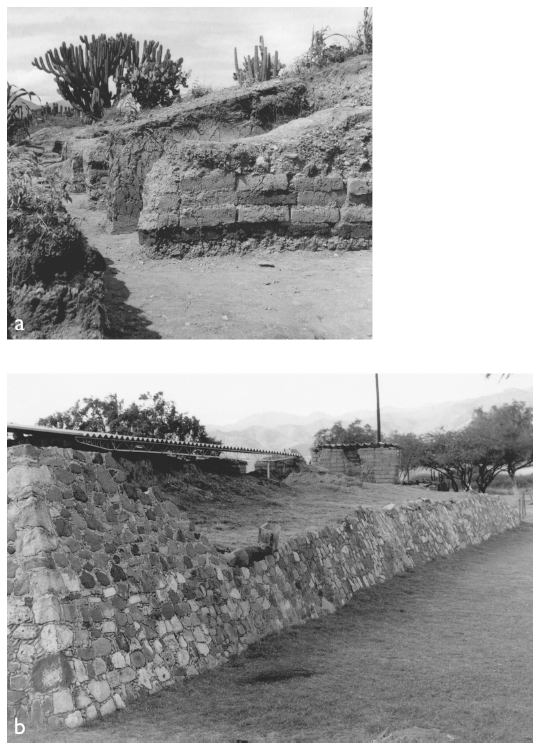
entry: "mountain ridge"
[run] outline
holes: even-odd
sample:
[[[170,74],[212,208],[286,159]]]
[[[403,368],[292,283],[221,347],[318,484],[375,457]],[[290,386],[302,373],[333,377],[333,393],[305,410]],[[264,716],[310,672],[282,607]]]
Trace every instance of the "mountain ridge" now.
[[[319,411],[304,416],[281,412],[263,412],[246,417],[235,423],[220,425],[210,424],[206,426],[208,433],[228,445],[275,450],[286,450],[294,448],[305,456],[309,456],[309,448],[317,431],[331,426],[339,420],[346,426],[358,418],[365,424],[376,425],[376,410],[359,409],[335,416]],[[421,434],[442,428],[455,430],[464,427],[471,419],[475,409],[480,408],[488,410],[493,406],[497,406],[517,400],[533,406],[532,387],[528,389],[510,388],[498,393],[467,399],[425,404],[418,407],[383,407],[381,416],[382,430],[386,435],[393,431]]]

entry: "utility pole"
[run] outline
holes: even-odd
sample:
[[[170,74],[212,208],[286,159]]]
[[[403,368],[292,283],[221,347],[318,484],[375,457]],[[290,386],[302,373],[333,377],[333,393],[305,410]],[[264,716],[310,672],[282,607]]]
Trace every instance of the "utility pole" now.
[[[379,389],[378,374],[375,374],[376,390],[377,417],[377,442],[380,443],[381,441],[381,429],[380,412],[380,408]]]

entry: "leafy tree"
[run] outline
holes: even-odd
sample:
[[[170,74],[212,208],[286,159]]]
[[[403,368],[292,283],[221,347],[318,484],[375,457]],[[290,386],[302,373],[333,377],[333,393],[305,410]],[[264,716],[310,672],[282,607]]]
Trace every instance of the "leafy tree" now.
[[[341,420],[337,422],[330,428],[322,429],[317,432],[314,437],[313,448],[325,443],[354,443],[375,442],[377,439],[376,431],[367,424],[362,426],[361,419],[355,419],[347,428],[343,427]]]
[[[426,445],[421,461],[423,465],[441,472],[449,479],[454,490],[458,490],[458,481],[467,492],[471,489],[472,481],[476,482],[479,491],[483,493],[501,472],[507,471],[514,489],[514,494],[518,494],[516,472],[523,468],[533,465],[533,410],[523,402],[515,402],[498,407],[494,406],[486,413],[482,408],[475,410],[472,421],[460,431],[440,431],[427,436]]]
[[[506,470],[511,480],[514,494],[518,494],[516,471],[533,465],[533,410],[523,402],[514,401],[510,404],[505,404],[499,407],[493,406],[487,414],[481,408],[476,410],[472,422],[466,429],[471,437],[476,443],[477,449],[482,454],[482,461],[478,463],[479,474],[477,483],[482,493],[501,471]]]
[[[422,437],[414,433],[401,433],[394,431],[387,437],[388,441],[399,446],[400,450],[400,481],[403,483],[409,480],[409,475],[411,470],[421,467],[425,445]]]
[[[459,491],[459,484],[466,491],[470,490],[475,468],[475,454],[473,446],[466,438],[463,431],[448,431],[441,430],[428,434],[425,438],[425,445],[421,460],[423,466],[437,471],[447,477],[454,491]]]
[[[207,435],[205,427],[196,419],[178,411],[174,402],[165,400],[162,391],[151,396],[150,392],[142,394],[137,401],[124,408],[124,401],[118,398],[117,394],[111,394],[104,399],[86,398],[79,400],[65,412],[58,412],[38,421],[38,425],[66,429],[72,429],[99,432],[107,432],[170,439],[177,438],[184,441],[195,441],[219,444],[215,439]]]

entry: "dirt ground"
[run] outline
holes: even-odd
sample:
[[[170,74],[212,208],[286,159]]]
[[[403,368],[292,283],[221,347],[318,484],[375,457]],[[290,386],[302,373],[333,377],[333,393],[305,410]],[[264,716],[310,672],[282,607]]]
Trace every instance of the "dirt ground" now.
[[[182,495],[182,506],[199,531],[207,536],[211,542],[229,549],[257,543],[259,526],[268,521],[278,522],[281,527],[280,540],[284,540],[309,531],[315,531],[327,525],[339,522],[361,505],[371,509],[381,508],[390,503],[398,504],[420,498],[441,498],[440,493],[423,488],[364,483],[352,477],[311,474],[292,475],[281,484],[247,477],[241,479],[219,480],[215,487],[211,485],[209,479],[202,478],[203,488],[195,495]],[[452,493],[452,498],[462,497],[463,493]]]
[[[107,260],[106,305],[109,322],[107,338],[118,339],[156,338],[171,339],[371,339],[372,327],[372,296],[371,253],[367,251],[336,253],[329,251],[266,252],[256,251],[247,255],[180,260],[174,259],[150,260],[139,244],[137,234],[112,235],[108,233],[105,213],[86,209],[86,195],[72,195],[73,203],[66,206],[88,240]]]
[[[344,608],[322,620],[314,620],[257,643],[223,667],[192,679],[135,704],[105,720],[79,730],[29,730],[19,737],[8,732],[10,742],[93,743],[227,742],[516,743],[532,743],[532,566],[533,536],[531,523],[523,523],[520,527],[396,577],[376,587],[358,592]]]

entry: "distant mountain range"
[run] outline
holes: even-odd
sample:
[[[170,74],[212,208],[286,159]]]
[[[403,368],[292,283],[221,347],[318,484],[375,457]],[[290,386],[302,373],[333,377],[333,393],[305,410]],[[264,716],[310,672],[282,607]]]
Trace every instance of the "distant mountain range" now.
[[[335,422],[341,421],[345,427],[357,418],[364,424],[376,425],[376,415],[374,410],[357,410],[334,416],[321,412],[315,412],[306,416],[277,412],[265,412],[249,416],[234,423],[223,425],[206,425],[208,433],[227,445],[274,450],[289,450],[294,448],[307,458],[315,434],[318,430],[332,426]],[[533,406],[533,389],[515,389],[467,400],[430,404],[412,408],[383,407],[381,417],[382,432],[387,435],[393,431],[421,434],[442,428],[455,430],[463,427],[471,420],[474,410],[481,407],[485,410],[517,400]]]
[[[41,104],[37,102],[40,100],[28,100],[21,98],[17,100],[16,104],[22,106],[31,111],[37,110],[41,109],[47,102],[51,107],[55,103],[64,108],[68,108],[73,109],[73,105],[61,99],[58,99],[54,101],[48,102],[41,100]]]

